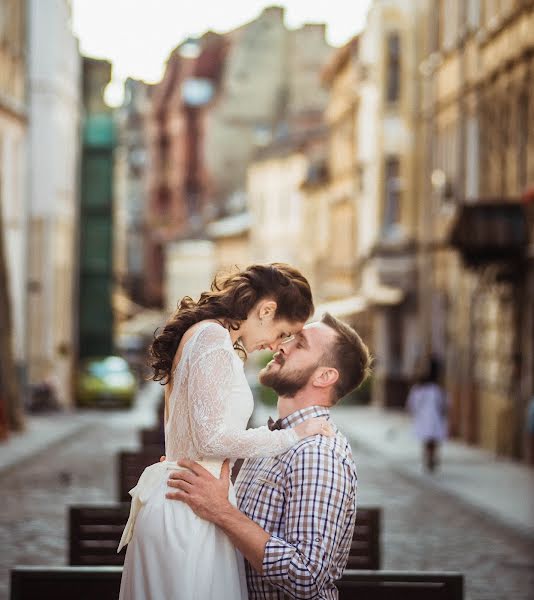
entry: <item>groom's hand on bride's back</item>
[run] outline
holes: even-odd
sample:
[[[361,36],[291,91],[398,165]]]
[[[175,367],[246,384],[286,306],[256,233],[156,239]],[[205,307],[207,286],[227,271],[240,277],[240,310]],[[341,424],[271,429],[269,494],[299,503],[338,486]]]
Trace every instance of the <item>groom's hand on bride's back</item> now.
[[[193,461],[184,460],[177,462],[184,470],[170,472],[168,486],[174,489],[166,494],[167,499],[184,501],[200,517],[209,521],[216,521],[225,507],[231,506],[228,497],[230,478],[230,466],[228,458],[222,465],[220,477],[215,477],[201,465]]]

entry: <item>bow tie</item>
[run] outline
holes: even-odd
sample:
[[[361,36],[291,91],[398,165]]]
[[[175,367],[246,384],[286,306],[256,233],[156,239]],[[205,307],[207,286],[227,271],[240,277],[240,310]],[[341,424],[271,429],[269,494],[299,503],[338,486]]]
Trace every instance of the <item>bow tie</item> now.
[[[269,417],[267,425],[270,431],[279,430],[283,429],[281,425],[282,421],[283,420],[279,419],[275,421],[270,417]]]

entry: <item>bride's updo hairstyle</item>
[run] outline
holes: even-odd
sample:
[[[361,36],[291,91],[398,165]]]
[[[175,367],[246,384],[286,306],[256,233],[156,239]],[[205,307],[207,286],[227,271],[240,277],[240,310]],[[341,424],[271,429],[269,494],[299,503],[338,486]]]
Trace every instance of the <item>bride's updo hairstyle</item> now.
[[[306,322],[314,312],[311,289],[307,280],[297,269],[282,263],[273,263],[264,265],[258,264],[250,266],[244,270],[227,275],[217,275],[211,285],[211,290],[203,293],[196,302],[189,296],[184,297],[180,302],[176,311],[160,333],[155,332],[155,338],[150,348],[149,364],[153,371],[151,379],[166,384],[171,379],[173,360],[182,337],[187,330],[197,322],[210,319],[216,319],[229,329],[237,330],[242,322],[246,320],[250,312],[257,302],[265,298],[270,298],[277,303],[275,319],[285,319],[291,322]],[[246,356],[244,348],[237,343],[234,347]]]

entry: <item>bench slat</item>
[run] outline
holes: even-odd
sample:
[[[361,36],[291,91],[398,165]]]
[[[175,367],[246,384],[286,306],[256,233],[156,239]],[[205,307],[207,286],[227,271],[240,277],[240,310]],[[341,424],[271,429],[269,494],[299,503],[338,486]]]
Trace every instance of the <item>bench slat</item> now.
[[[116,505],[96,506],[70,506],[69,511],[69,564],[73,566],[80,565],[123,565],[126,549],[119,554],[115,553],[129,514],[130,503],[121,503]],[[102,514],[102,519],[98,516]],[[101,520],[105,523],[100,524]]]
[[[128,492],[136,485],[139,478],[143,471],[146,467],[159,461],[161,454],[156,450],[153,449],[147,452],[132,452],[122,451],[118,453],[118,502],[129,502],[131,498]]]
[[[163,430],[159,428],[152,429],[141,429],[139,433],[139,437],[140,443],[143,448],[148,447],[156,447],[162,450],[161,454],[164,454],[165,439]]]
[[[463,600],[463,575],[459,573],[433,572],[375,571],[345,570],[342,579],[335,583],[339,591],[339,600],[387,600]]]
[[[119,593],[122,567],[39,567],[17,567],[11,570],[11,600],[33,600],[37,598],[50,598],[54,600],[95,600],[116,600]],[[362,571],[345,571],[343,578],[336,583],[340,592],[339,596],[340,600],[427,600],[463,600],[463,575],[458,573],[421,572]]]
[[[381,524],[381,516],[382,512],[380,507],[358,507],[356,515],[356,522],[350,549],[347,567],[360,569],[377,570],[381,569],[381,550],[380,546]]]
[[[11,570],[11,585],[10,600],[34,600],[38,598],[56,600],[96,600],[116,600],[119,594],[122,571],[122,567],[39,567],[17,567]]]
[[[115,565],[123,562],[125,550],[121,551],[117,558],[116,550],[129,514],[129,501],[115,505],[95,506],[72,506],[69,510],[69,565]],[[353,539],[351,545],[347,568],[352,569],[368,569],[379,570],[381,565],[380,554],[380,509],[376,507],[363,507],[358,510],[373,526],[366,527],[363,532],[356,526]],[[91,564],[88,560],[95,560]]]

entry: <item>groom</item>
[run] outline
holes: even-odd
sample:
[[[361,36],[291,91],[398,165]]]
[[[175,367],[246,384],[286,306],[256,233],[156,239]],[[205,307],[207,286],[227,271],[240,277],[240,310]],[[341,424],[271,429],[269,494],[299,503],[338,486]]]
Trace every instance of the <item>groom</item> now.
[[[347,561],[355,523],[357,475],[350,447],[346,439],[331,421],[334,437],[318,436],[302,439],[290,450],[280,456],[245,460],[235,483],[238,509],[228,501],[229,463],[225,462],[219,480],[195,462],[181,461],[186,470],[172,472],[167,485],[177,489],[168,493],[167,498],[185,501],[196,514],[220,527],[246,558],[247,580],[249,600],[263,599],[302,598],[334,599],[338,597],[334,582],[341,577]],[[355,330],[326,313],[320,321],[306,325],[302,331],[280,346],[273,359],[260,373],[261,383],[274,389],[279,395],[278,404],[279,420],[269,423],[270,428],[289,428],[311,417],[330,416],[329,408],[362,383],[369,373],[371,359],[367,348]]]

